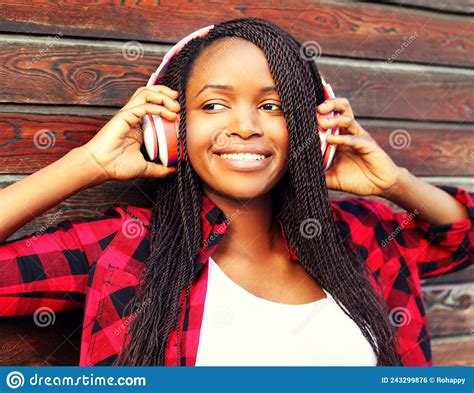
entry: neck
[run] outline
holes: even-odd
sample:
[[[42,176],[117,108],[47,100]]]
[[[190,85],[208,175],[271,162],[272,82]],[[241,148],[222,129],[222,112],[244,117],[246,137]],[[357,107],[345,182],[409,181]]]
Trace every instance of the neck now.
[[[272,205],[272,195],[268,193],[260,197],[242,201],[225,197],[216,193],[210,193],[206,192],[206,194],[224,213],[229,221],[225,236],[220,240],[218,248],[219,254],[231,255],[235,258],[246,260],[264,260],[269,256],[275,253],[277,246],[281,247],[283,241],[280,230],[279,223],[273,218]]]

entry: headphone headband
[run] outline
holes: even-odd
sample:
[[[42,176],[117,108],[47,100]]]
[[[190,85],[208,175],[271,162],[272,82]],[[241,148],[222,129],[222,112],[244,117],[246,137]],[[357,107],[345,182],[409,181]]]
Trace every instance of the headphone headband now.
[[[175,44],[165,55],[161,63],[155,72],[151,76],[148,81],[147,86],[151,86],[155,84],[157,80],[165,74],[169,64],[172,57],[182,49],[188,42],[197,37],[202,37],[206,35],[215,25],[210,25],[203,28],[197,30],[188,35]]]

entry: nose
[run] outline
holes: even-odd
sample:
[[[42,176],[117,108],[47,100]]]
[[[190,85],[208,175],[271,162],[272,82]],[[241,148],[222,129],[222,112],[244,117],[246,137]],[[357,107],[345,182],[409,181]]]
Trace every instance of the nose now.
[[[259,124],[258,117],[257,109],[249,108],[251,109],[241,108],[240,110],[236,110],[232,120],[231,121],[228,126],[227,135],[230,136],[235,135],[240,137],[244,139],[247,139],[255,135],[262,136],[263,132]]]

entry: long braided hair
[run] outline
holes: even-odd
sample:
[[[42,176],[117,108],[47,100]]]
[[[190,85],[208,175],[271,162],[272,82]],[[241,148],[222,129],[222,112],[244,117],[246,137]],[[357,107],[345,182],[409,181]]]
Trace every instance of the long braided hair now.
[[[389,322],[388,312],[382,296],[371,285],[366,263],[347,239],[343,239],[335,222],[323,171],[323,162],[317,130],[316,107],[325,99],[320,75],[314,61],[306,61],[300,54],[301,45],[286,31],[264,19],[256,18],[238,18],[218,24],[203,38],[195,38],[173,57],[166,75],[160,82],[179,92],[179,101],[181,106],[179,136],[183,143],[184,159],[178,162],[178,174],[156,181],[156,204],[152,207],[150,253],[134,299],[132,309],[141,304],[146,304],[145,310],[137,314],[129,327],[114,365],[162,365],[170,332],[177,331],[179,340],[179,319],[194,280],[193,274],[194,262],[198,256],[202,233],[201,214],[203,194],[201,180],[193,168],[187,155],[185,88],[194,62],[203,50],[219,40],[237,37],[253,42],[265,53],[280,99],[287,126],[289,138],[288,170],[272,191],[274,214],[282,223],[288,240],[299,257],[299,261],[309,275],[330,292],[335,300],[358,326],[377,356],[377,365],[402,365],[396,349],[398,343],[395,329]],[[302,224],[317,220],[324,236],[302,236]],[[183,290],[186,296],[180,300]]]

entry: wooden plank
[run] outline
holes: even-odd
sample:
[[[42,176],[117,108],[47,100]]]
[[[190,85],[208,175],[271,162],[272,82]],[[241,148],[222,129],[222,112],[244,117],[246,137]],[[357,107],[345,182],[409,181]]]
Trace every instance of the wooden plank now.
[[[43,39],[6,36],[0,43],[0,58],[10,59],[0,64],[0,81],[3,93],[0,97],[0,103],[19,103],[115,106],[122,107],[138,87],[146,84],[149,76],[157,67],[167,47],[159,45],[144,45],[137,58],[128,56],[123,44],[102,41],[98,43],[68,39],[48,43]],[[334,89],[337,96],[346,97],[350,100],[356,114],[361,117],[467,122],[474,122],[474,101],[471,96],[474,86],[474,70],[413,65],[361,60],[352,60],[322,57],[317,62],[321,73]]]
[[[32,236],[36,234],[41,234],[48,226],[53,226],[62,221],[71,219],[72,220],[88,216],[99,216],[111,206],[126,205],[131,205],[151,208],[153,204],[152,195],[152,190],[153,180],[143,179],[123,182],[110,181],[94,187],[83,190],[60,203],[40,216],[35,218],[10,236],[7,240],[14,240],[26,235]],[[5,187],[17,181],[23,177],[13,176],[3,176],[0,180],[0,189]]]
[[[70,150],[88,142],[118,110],[108,108],[27,106],[2,105],[0,111],[0,173],[10,174],[32,173],[60,158]],[[378,120],[370,119],[359,119],[361,124],[394,161],[397,165],[405,167],[418,176],[474,176],[474,157],[472,148],[474,139],[474,124],[426,123]],[[337,152],[334,160],[338,159]]]
[[[400,5],[404,7],[418,7],[424,9],[432,10],[436,11],[449,13],[453,12],[467,14],[474,14],[474,0],[408,0],[385,0],[384,3],[390,3],[396,5]]]
[[[474,86],[474,70],[465,70],[452,68],[411,65],[392,65],[381,62],[348,60],[321,58],[318,62],[318,66],[323,77],[329,81],[334,89],[336,95],[348,98],[351,102],[356,116],[380,118],[412,119],[424,121],[434,120],[439,121],[473,121],[474,117],[472,93]]]
[[[465,336],[440,339],[436,339],[432,341],[433,363],[434,366],[470,366],[474,365],[474,338],[472,334],[469,336]]]
[[[21,38],[6,36],[0,43],[0,57],[9,60],[0,64],[0,81],[2,88],[1,102],[11,102],[45,104],[90,105],[106,105],[122,107],[137,88],[146,84],[149,76],[157,67],[167,48],[160,45],[145,45],[142,55],[127,55],[125,43],[117,43],[108,41],[92,42],[68,40],[50,41],[44,38]]]
[[[474,143],[474,127],[468,124],[432,123],[423,123],[361,119],[360,123],[373,137],[382,148],[393,160],[397,165],[405,167],[416,175],[427,176],[463,176],[474,175],[474,156],[472,147]]]
[[[422,288],[431,336],[433,337],[454,336],[455,335],[469,334],[474,331],[474,281],[456,284],[445,284],[423,285]]]
[[[394,61],[401,61],[471,66],[474,58],[474,34],[468,17],[449,16],[416,10],[354,2],[349,4],[306,0],[286,0],[284,13],[279,2],[242,0],[228,2],[214,1],[209,8],[207,1],[161,0],[158,6],[152,2],[109,0],[86,5],[79,1],[34,0],[27,3],[20,0],[3,0],[0,10],[0,27],[1,31],[71,36],[109,38],[155,42],[176,42],[184,36],[201,27],[240,17],[257,17],[267,19],[286,29],[302,43],[310,40],[318,42],[325,54],[386,60],[395,55]]]
[[[84,315],[84,309],[55,313],[54,323],[41,327],[34,323],[33,316],[11,317],[0,317],[0,351],[0,366],[51,366],[62,365],[77,366],[79,362],[79,349],[81,344],[82,322]]]
[[[429,183],[434,184],[441,184],[451,186],[464,188],[467,192],[474,193],[474,179],[467,177],[455,177],[451,178],[447,177],[429,177],[419,176],[419,178]],[[405,210],[401,208],[397,205],[389,200],[380,197],[374,196],[367,196],[366,199],[382,202],[384,203],[396,212],[404,212]],[[345,192],[339,191],[329,190],[329,195],[331,199],[335,199],[357,197],[357,195]]]

